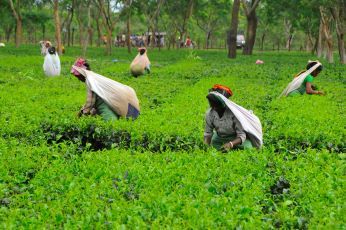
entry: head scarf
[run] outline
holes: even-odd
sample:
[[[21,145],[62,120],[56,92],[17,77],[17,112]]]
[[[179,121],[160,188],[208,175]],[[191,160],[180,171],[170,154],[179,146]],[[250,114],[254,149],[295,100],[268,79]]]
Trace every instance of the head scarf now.
[[[89,66],[85,59],[81,58],[78,58],[75,62],[71,69],[70,72],[71,73],[76,76],[82,75],[73,67],[74,66],[75,66],[85,69],[89,69]]]
[[[299,76],[303,73],[313,68],[314,68],[314,70],[318,68],[319,68],[320,65],[321,69],[321,71],[323,67],[321,63],[317,60],[313,61],[309,60],[307,66],[306,70],[303,70],[299,72],[299,73],[294,76],[295,78]],[[311,68],[308,68],[308,67],[310,63],[314,63],[316,64],[309,67]]]
[[[233,97],[233,93],[232,91],[229,87],[219,84],[215,84],[209,91],[209,92],[214,91],[215,91],[221,94],[227,98],[231,97],[232,95]]]

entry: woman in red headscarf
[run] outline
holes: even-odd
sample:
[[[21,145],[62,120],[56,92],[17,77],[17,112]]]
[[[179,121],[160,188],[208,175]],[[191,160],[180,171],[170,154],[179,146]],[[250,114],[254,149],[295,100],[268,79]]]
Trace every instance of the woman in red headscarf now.
[[[262,130],[260,121],[253,113],[230,101],[228,98],[232,96],[233,92],[228,87],[220,85],[214,85],[207,96],[210,107],[206,113],[205,120],[204,142],[208,145],[210,145],[219,150],[244,149],[255,147],[261,147],[262,143]]]
[[[87,100],[85,104],[78,113],[78,116],[85,115],[96,115],[98,114],[102,116],[104,120],[115,120],[121,117],[136,119],[140,115],[139,102],[134,90],[130,87],[90,71],[90,67],[84,58],[79,58],[74,64],[71,69],[71,73],[81,81],[86,83],[87,89]]]

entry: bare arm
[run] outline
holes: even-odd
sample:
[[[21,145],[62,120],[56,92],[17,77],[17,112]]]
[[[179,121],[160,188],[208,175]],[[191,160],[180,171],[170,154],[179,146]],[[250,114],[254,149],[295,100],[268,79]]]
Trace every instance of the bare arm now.
[[[242,141],[240,137],[237,137],[237,138],[223,145],[223,147],[225,150],[229,150],[242,143]]]
[[[209,112],[207,112],[205,116],[205,126],[204,139],[204,143],[210,146],[213,133],[214,126],[213,125],[211,120],[209,116]]]
[[[246,134],[242,126],[236,117],[234,115],[233,120],[233,121],[235,129],[237,136],[235,139],[225,144],[224,144],[223,148],[227,150],[231,149],[237,146],[238,145],[242,144],[246,139]]]
[[[313,90],[312,88],[312,84],[309,82],[307,82],[306,85],[306,93],[308,94],[312,94],[323,95],[325,94],[321,91]]]
[[[213,137],[209,136],[205,136],[204,139],[204,143],[209,146],[211,143],[211,138]]]

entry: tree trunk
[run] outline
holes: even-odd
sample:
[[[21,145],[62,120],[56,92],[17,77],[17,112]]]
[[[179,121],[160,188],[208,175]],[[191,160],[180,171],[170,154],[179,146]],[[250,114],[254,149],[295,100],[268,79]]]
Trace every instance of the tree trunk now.
[[[57,51],[60,56],[62,53],[61,37],[61,33],[60,20],[58,7],[59,5],[59,0],[54,0],[54,13],[55,31],[55,35],[57,47]]]
[[[89,5],[87,7],[87,16],[88,20],[87,23],[87,28],[84,39],[82,39],[82,54],[85,58],[86,54],[87,46],[90,39],[90,32],[88,32],[92,30],[91,27],[91,6],[89,1]],[[80,37],[82,37],[83,33],[80,33]],[[82,23],[81,21],[80,26]]]
[[[317,57],[320,58],[321,58],[323,50],[323,23],[321,18],[320,20],[319,33],[317,43]]]
[[[311,52],[313,49],[313,41],[311,33],[308,33],[306,36],[306,49],[305,47],[306,52]]]
[[[5,33],[5,37],[7,44],[9,42],[13,27],[10,26],[6,28]]]
[[[42,41],[46,40],[46,26],[43,22],[42,25]]]
[[[335,21],[336,29],[338,44],[338,51],[340,59],[340,63],[345,64],[346,64],[345,44],[344,40],[344,36],[345,30],[344,31],[345,26],[342,22],[340,18],[340,15],[344,14],[346,12],[342,12],[341,10],[345,11],[346,10],[341,7],[340,8],[341,13],[337,7],[333,7],[330,9],[334,20]]]
[[[327,59],[329,63],[333,63],[333,40],[332,35],[330,29],[330,25],[331,17],[329,17],[326,13],[324,8],[322,7],[320,7],[321,19],[323,24],[322,25],[322,30],[325,38],[327,50]]]
[[[101,27],[99,21],[100,12],[99,11],[99,15],[96,19],[96,23],[97,35],[98,40],[97,38],[96,43],[97,47],[100,47],[101,41],[100,43],[101,33],[102,35],[101,31]]]
[[[22,18],[20,12],[20,0],[17,0],[16,8],[15,6],[14,8],[13,0],[9,0],[12,11],[14,16],[16,20],[16,29],[15,42],[17,49],[20,46],[22,38]]]
[[[257,24],[258,22],[256,13],[256,9],[260,1],[261,0],[253,0],[251,1],[243,0],[243,6],[247,20],[247,22],[246,43],[243,49],[243,55],[251,55],[252,53],[255,42],[256,36]],[[248,2],[249,3],[251,4],[249,6]]]
[[[293,38],[293,34],[289,34],[286,44],[286,49],[288,49],[288,51],[291,51],[292,40]]]
[[[246,55],[252,55],[253,49],[255,42],[257,26],[257,18],[255,10],[254,12],[253,10],[247,18],[247,26],[246,39],[246,43],[243,50],[243,54]]]
[[[236,48],[237,33],[239,21],[239,14],[240,4],[240,0],[234,0],[232,10],[231,27],[229,32],[227,41],[228,45],[228,58],[236,58]]]
[[[131,53],[131,42],[130,38],[131,34],[131,12],[128,12],[126,24],[127,31],[127,35],[126,40],[128,53],[132,54]]]
[[[67,22],[67,26],[66,24],[67,30],[67,39],[68,47],[70,47],[71,41],[71,25],[74,15],[74,10],[76,5],[76,1],[74,0],[72,2],[72,6],[70,10],[70,16]]]
[[[112,22],[111,17],[110,6],[110,2],[108,2],[107,10],[104,1],[105,0],[98,0],[99,5],[102,15],[103,23],[107,31],[107,40],[106,47],[105,51],[106,55],[111,55],[112,51],[112,34],[114,26],[114,22]]]
[[[209,47],[209,43],[210,37],[211,34],[209,30],[206,34],[206,49],[210,48]]]
[[[260,47],[261,51],[264,51],[264,42],[266,34],[264,31],[261,38],[261,49]]]

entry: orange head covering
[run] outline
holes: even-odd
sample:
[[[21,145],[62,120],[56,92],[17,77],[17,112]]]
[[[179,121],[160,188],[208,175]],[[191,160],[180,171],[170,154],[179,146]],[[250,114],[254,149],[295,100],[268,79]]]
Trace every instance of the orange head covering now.
[[[211,89],[210,91],[215,91],[221,94],[227,98],[229,98],[229,97],[233,96],[233,93],[229,87],[219,84],[215,84]]]

